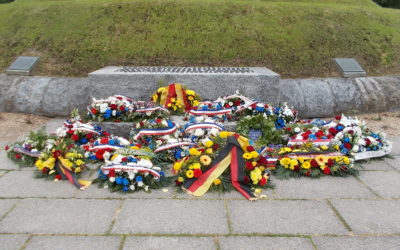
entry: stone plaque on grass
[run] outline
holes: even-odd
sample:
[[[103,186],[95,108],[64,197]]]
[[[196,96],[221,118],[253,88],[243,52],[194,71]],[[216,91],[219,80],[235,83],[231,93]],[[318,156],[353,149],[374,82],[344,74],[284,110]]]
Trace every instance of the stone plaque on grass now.
[[[361,77],[366,76],[366,72],[365,71],[359,64],[355,59],[351,58],[335,58],[334,61],[337,66],[341,72],[342,76],[345,77]]]
[[[20,75],[31,75],[32,72],[39,59],[39,57],[21,56],[16,59],[6,71],[7,74]]]

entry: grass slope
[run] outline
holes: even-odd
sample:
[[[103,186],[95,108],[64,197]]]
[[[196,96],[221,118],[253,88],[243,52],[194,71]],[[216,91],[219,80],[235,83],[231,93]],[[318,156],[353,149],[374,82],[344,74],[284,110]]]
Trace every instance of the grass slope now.
[[[266,66],[286,77],[327,76],[335,74],[331,59],[335,57],[356,57],[371,75],[400,73],[400,10],[381,8],[369,0],[288,0],[284,1],[272,0],[257,1],[211,0],[88,0],[18,0],[7,4],[0,4],[0,69],[4,69],[19,55],[40,55],[43,59],[38,69],[40,74],[80,76],[107,65],[163,65]]]

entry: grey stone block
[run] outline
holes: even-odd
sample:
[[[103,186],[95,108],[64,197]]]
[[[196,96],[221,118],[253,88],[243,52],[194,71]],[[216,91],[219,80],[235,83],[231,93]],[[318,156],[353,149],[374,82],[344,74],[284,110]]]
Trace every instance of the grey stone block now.
[[[61,181],[57,182],[51,181],[44,179],[40,179],[34,178],[34,173],[31,171],[12,171],[0,178],[0,197],[46,197],[69,198],[75,196],[76,192],[81,191],[67,181]]]
[[[392,142],[393,143],[392,148],[392,150],[391,155],[400,156],[400,136],[393,136],[389,138]]]
[[[372,198],[376,197],[373,193],[368,190],[363,184],[353,177],[342,178],[336,177],[325,176],[322,178],[316,179],[304,178],[284,180],[280,180],[274,179],[274,183],[276,184],[275,192],[279,198],[300,199],[316,199],[339,198]]]
[[[0,169],[5,170],[19,170],[20,168],[19,166],[12,161],[7,157],[7,154],[5,150],[1,149],[0,152]]]
[[[400,200],[331,200],[334,206],[356,234],[381,234],[400,233],[400,215],[399,211],[400,205]]]
[[[222,199],[220,200],[228,199],[232,199],[247,200],[243,195],[234,189],[230,191],[225,192],[211,191],[207,192],[207,193],[200,197],[196,197],[189,194],[185,192],[177,192],[176,194],[176,198],[181,199],[193,199],[197,200],[202,199]],[[258,195],[267,195],[268,199],[274,197],[274,190],[272,189],[262,189],[262,192]]]
[[[21,248],[24,244],[28,238],[28,235],[0,235],[0,247],[1,249],[14,250],[21,249]]]
[[[353,250],[363,249],[363,250],[392,249],[399,249],[400,245],[400,237],[313,237],[314,242],[320,250],[338,250],[336,249],[348,250],[352,249]]]
[[[277,103],[279,99],[280,85],[280,75],[265,68],[251,68],[254,72],[242,74],[232,73],[213,73],[209,74],[199,73],[162,73],[144,72],[134,73],[114,72],[120,67],[107,67],[91,73],[88,78],[91,80],[93,96],[103,97],[103,93],[117,94],[126,93],[124,94],[139,100],[147,100],[152,93],[160,86],[160,82],[165,85],[176,82],[185,84],[187,88],[195,90],[201,96],[206,99],[213,100],[230,93],[234,93],[237,89],[244,95],[269,103]],[[118,88],[115,88],[114,82],[118,82]]]
[[[324,201],[300,200],[293,201],[285,200],[260,200],[254,203],[246,201],[229,201],[230,216],[234,233],[260,233],[283,234],[343,234],[347,232],[342,223],[338,220],[333,211]]]
[[[179,250],[192,249],[207,250],[216,249],[214,239],[209,237],[127,237],[124,244],[124,250],[134,249],[151,250],[163,249],[166,250]]]
[[[237,237],[220,237],[220,242],[221,250],[239,249],[266,250],[273,250],[277,249],[282,250],[289,250],[300,249],[298,250],[314,249],[309,239],[305,238],[293,237],[249,237],[239,236]]]
[[[385,160],[386,163],[395,169],[400,170],[400,156],[393,156],[393,159],[387,158]]]
[[[3,219],[0,223],[0,233],[35,233],[58,234],[101,234],[106,232],[110,226],[117,207],[118,207],[121,201],[113,200],[98,200],[56,199],[48,200],[44,199],[24,199],[18,204],[16,208]]]
[[[390,165],[392,164],[388,164],[386,160],[378,159],[372,159],[368,161],[361,163],[362,167],[361,170],[386,170],[390,171],[391,170],[396,170]]]
[[[9,212],[12,207],[16,204],[18,200],[8,199],[1,199],[0,202],[0,219],[4,216],[5,216],[7,212]]]
[[[57,128],[63,126],[64,121],[68,118],[52,118],[54,119],[50,119],[45,125],[45,131],[48,133],[55,133]]]
[[[396,171],[391,172],[373,171],[363,171],[359,177],[362,181],[378,194],[383,197],[390,198],[400,198],[400,172]]]
[[[0,177],[7,173],[7,171],[0,171]]]
[[[102,250],[106,250],[119,249],[121,238],[114,236],[34,236],[27,245],[25,249],[30,250],[65,250],[69,249],[74,250],[84,250],[91,249]]]
[[[209,234],[224,233],[228,233],[228,229],[226,215],[223,201],[207,200],[188,200],[156,199],[149,200],[141,199],[136,199],[134,200],[126,200],[112,230],[113,233],[142,233],[186,234],[198,234],[205,233]]]

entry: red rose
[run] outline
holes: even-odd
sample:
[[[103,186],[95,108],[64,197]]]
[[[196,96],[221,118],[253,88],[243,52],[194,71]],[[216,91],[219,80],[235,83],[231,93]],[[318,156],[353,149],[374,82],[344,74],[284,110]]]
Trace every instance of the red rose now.
[[[253,103],[251,106],[252,109],[255,109],[257,105],[255,104],[257,103]]]
[[[315,136],[316,134],[317,138],[322,138],[320,137],[324,136],[324,132],[320,130],[317,132],[316,132]]]
[[[103,131],[103,135],[105,136],[109,136],[111,134],[107,133],[109,132]]]
[[[212,145],[213,150],[217,150],[220,146],[220,145],[216,143],[217,144],[213,144],[213,147]]]
[[[353,130],[349,130],[348,133],[352,135],[354,132]]]
[[[266,165],[268,162],[266,158],[267,157],[261,157],[257,160],[257,164],[258,163],[261,165]]]
[[[77,141],[79,140],[79,135],[75,134],[74,134],[71,136],[72,140]]]
[[[327,137],[329,139],[333,139],[334,137],[332,134],[328,134]]]
[[[67,133],[71,135],[74,134],[74,131],[70,129],[70,130],[67,131]]]
[[[245,163],[246,169],[250,171],[254,169],[254,167],[251,162],[248,161]]]
[[[47,174],[49,170],[48,168],[43,168],[42,171],[42,173]]]
[[[92,133],[88,133],[87,135],[86,133],[86,137],[88,140],[92,139],[93,135]]]
[[[5,147],[6,152],[8,149],[9,151],[9,146],[7,144]]]
[[[248,176],[244,176],[244,180],[245,184],[248,184],[250,180]]]
[[[122,100],[122,97],[118,96],[117,98],[118,100]]]
[[[332,159],[328,159],[327,165],[330,167],[334,165],[334,161]]]
[[[117,105],[115,104],[111,104],[110,106],[111,110],[116,110],[117,109]]]
[[[109,171],[108,176],[109,177],[115,177],[115,170],[113,169]]]
[[[52,151],[52,156],[55,158],[57,158],[61,156],[62,154],[61,150],[57,150],[53,152]]]
[[[341,120],[341,116],[340,115],[336,115],[338,116],[335,116],[336,121],[337,120]]]
[[[251,152],[255,150],[253,146],[247,146],[247,151]]]
[[[348,150],[352,148],[351,144],[349,143],[345,143],[344,145],[347,150],[348,148]]]
[[[305,176],[310,176],[311,175],[310,171],[307,171],[305,174]]]
[[[161,118],[157,118],[156,121],[157,123],[161,123],[162,121],[162,119]]]
[[[103,155],[105,152],[106,151],[102,149],[97,151],[96,152],[96,158],[100,160],[104,159],[103,156]]]
[[[102,144],[108,144],[109,141],[108,138],[105,137],[101,139],[100,142]]]
[[[365,141],[366,142],[366,146],[369,146],[371,143],[370,139],[366,138]]]
[[[295,165],[297,166],[294,166],[294,171],[297,172],[300,170],[300,169],[299,165]]]
[[[234,104],[236,105],[234,106],[240,106],[241,105],[241,101],[240,100],[236,100]]]
[[[93,109],[92,107],[91,112],[94,116],[97,112],[98,111],[94,108]]]
[[[139,124],[141,128],[142,126],[143,128],[144,124],[141,120]]]
[[[126,157],[124,157],[120,160],[123,162],[127,162],[128,158]]]
[[[125,109],[125,107],[124,106],[120,106],[119,109],[120,111],[124,111]]]
[[[336,135],[337,132],[335,128],[334,127],[330,127],[332,128],[328,128],[330,129],[328,130],[330,134]]]
[[[267,183],[267,179],[263,177],[259,182],[260,187],[261,186],[263,186]]]
[[[330,168],[329,167],[325,167],[323,171],[324,174],[326,175],[330,175],[331,173]]]
[[[267,109],[270,107],[268,106],[270,105],[266,104],[263,106]]]
[[[308,140],[309,136],[309,134],[308,133],[304,133],[302,134],[303,140]]]
[[[179,186],[183,184],[183,183],[178,181],[178,179],[176,179],[175,182],[176,186]]]
[[[311,166],[314,167],[319,167],[319,166],[318,162],[314,159],[313,158],[310,162]]]
[[[22,155],[18,154],[16,154],[15,157],[17,159],[21,159],[22,157]]]
[[[58,175],[55,175],[55,179],[60,180],[62,179],[62,176],[60,174],[56,174]]]
[[[230,108],[230,105],[227,103],[225,103],[224,107],[226,108]]]
[[[194,177],[197,178],[201,176],[202,174],[202,173],[201,169],[194,169]]]

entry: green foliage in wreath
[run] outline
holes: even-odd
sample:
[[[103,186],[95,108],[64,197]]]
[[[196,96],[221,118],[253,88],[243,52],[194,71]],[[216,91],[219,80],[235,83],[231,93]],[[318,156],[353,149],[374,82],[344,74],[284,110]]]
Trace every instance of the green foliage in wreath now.
[[[284,134],[282,130],[276,130],[274,122],[271,118],[267,118],[260,114],[258,115],[245,117],[237,122],[236,132],[243,136],[248,138],[251,129],[258,130],[262,131],[262,136],[257,140],[256,144],[262,146],[260,145],[277,144],[281,144],[285,142],[283,136]]]

